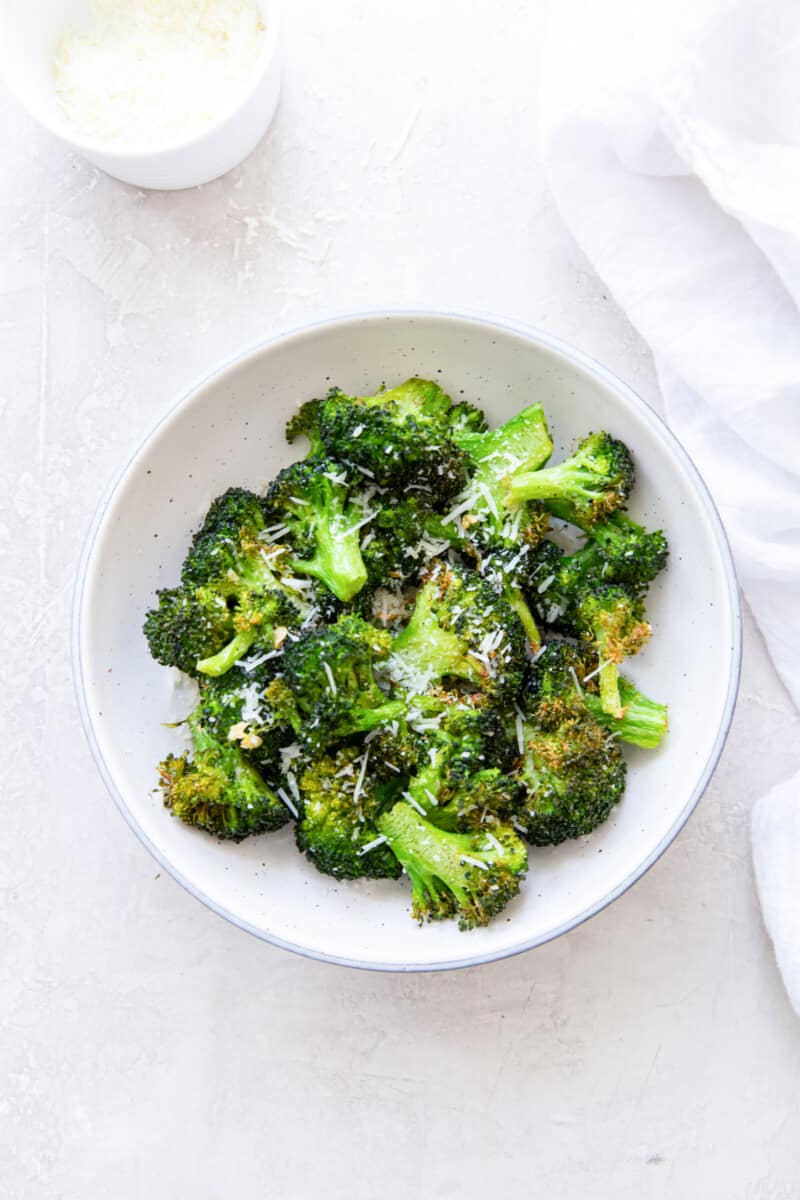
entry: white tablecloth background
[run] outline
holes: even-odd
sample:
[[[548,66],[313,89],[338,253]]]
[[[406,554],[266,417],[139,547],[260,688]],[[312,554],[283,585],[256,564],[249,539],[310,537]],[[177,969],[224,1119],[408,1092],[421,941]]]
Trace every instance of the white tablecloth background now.
[[[200,191],[148,196],[117,184],[60,149],[0,91],[5,138],[0,200],[0,614],[6,638],[0,716],[7,749],[0,844],[0,1199],[23,1200],[194,1200],[467,1198],[507,1189],[565,1199],[792,1200],[796,1196],[800,1030],[781,987],[758,911],[749,856],[748,814],[757,793],[797,768],[800,723],[748,620],[741,698],[728,747],[704,802],[668,854],[633,890],[588,925],[534,953],[488,968],[435,977],[381,977],[313,964],[260,944],[209,914],[158,869],[122,822],[98,779],[78,726],[67,657],[71,585],[84,530],[107,479],[178,392],[245,343],[321,316],[392,303],[486,310],[541,325],[604,360],[657,407],[659,398],[650,356],[563,231],[544,182],[535,144],[537,65],[544,4],[487,3],[388,6],[294,0],[286,24],[286,88],[269,138],[240,170]]]

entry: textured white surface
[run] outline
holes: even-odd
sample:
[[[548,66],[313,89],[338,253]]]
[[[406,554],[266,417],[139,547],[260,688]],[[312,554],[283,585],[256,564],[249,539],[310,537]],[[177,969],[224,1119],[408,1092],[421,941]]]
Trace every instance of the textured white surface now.
[[[540,324],[600,357],[657,403],[651,360],[566,238],[544,187],[533,138],[540,4],[507,3],[497,27],[495,5],[408,2],[389,25],[387,7],[295,0],[286,22],[287,75],[281,108],[267,140],[243,168],[199,192],[143,195],[107,179],[60,150],[3,96],[0,429],[0,599],[7,646],[0,712],[13,758],[6,778],[0,880],[0,1070],[0,1196],[5,1200],[132,1200],[301,1198],[446,1200],[508,1190],[563,1199],[795,1200],[799,1135],[800,1029],[782,990],[757,910],[748,851],[747,814],[759,790],[796,769],[798,721],[750,625],[740,705],[727,751],[705,800],[667,856],[628,894],[587,926],[537,952],[498,965],[446,976],[378,977],[318,965],[275,951],[228,927],[156,871],[103,792],[77,725],[68,660],[69,593],[83,531],[106,479],[179,390],[245,342],[318,316],[390,301],[488,309]]]

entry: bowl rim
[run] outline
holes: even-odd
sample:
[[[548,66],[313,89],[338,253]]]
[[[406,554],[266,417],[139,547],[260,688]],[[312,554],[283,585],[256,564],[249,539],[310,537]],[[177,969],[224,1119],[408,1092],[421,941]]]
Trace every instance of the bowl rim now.
[[[73,679],[81,724],[98,771],[123,817],[156,862],[198,901],[236,927],[274,946],[317,961],[359,969],[403,973],[455,970],[502,960],[541,946],[580,926],[613,903],[649,871],[675,839],[695,809],[711,779],[728,736],[736,704],[742,661],[742,610],[738,580],[728,537],[711,494],[690,456],[662,418],[631,387],[593,357],[543,330],[514,320],[467,311],[399,308],[366,310],[318,320],[277,333],[232,354],[193,383],[157,421],[105,487],[85,536],[74,584],[71,619],[71,654]],[[299,339],[319,329],[345,328],[355,323],[378,323],[396,318],[461,322],[520,336],[564,358],[596,378],[633,405],[680,462],[692,482],[709,519],[722,560],[732,625],[731,659],[726,694],[714,743],[693,791],[670,828],[641,863],[626,878],[577,915],[546,932],[501,949],[432,962],[371,962],[315,950],[263,930],[216,902],[172,864],[140,826],[115,781],[101,751],[87,699],[81,633],[83,604],[98,536],[121,485],[153,439],[212,381],[279,343]]]
[[[72,125],[66,115],[54,122],[46,112],[45,107],[22,92],[9,72],[2,71],[3,79],[18,102],[43,128],[69,146],[85,156],[101,156],[122,163],[145,159],[158,160],[193,150],[207,139],[215,136],[243,109],[256,93],[262,81],[272,69],[280,69],[279,49],[282,20],[282,0],[266,0],[269,10],[263,45],[255,62],[223,113],[210,124],[188,138],[175,140],[165,144],[134,143],[121,145],[83,136],[78,128]]]

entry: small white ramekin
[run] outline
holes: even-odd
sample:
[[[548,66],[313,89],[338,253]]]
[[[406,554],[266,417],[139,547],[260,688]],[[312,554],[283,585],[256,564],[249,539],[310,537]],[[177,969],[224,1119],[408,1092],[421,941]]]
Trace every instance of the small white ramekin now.
[[[280,13],[279,0],[258,0],[266,30],[261,55],[229,109],[220,113],[216,122],[198,136],[154,149],[144,145],[114,146],[86,138],[68,121],[56,96],[53,63],[58,42],[66,27],[86,21],[89,16],[88,0],[26,0],[25,4],[3,4],[0,8],[0,62],[5,80],[19,101],[46,129],[98,167],[126,183],[149,189],[182,189],[211,181],[233,168],[251,152],[268,129],[276,110],[280,88],[281,66],[279,51]]]

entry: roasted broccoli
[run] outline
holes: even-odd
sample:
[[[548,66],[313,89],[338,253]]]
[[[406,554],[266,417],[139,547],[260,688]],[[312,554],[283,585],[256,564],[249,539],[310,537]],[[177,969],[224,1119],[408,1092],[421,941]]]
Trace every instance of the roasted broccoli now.
[[[345,879],[399,877],[402,867],[374,823],[382,807],[390,806],[399,789],[397,784],[375,781],[368,773],[369,748],[362,750],[349,746],[313,761],[298,778],[302,810],[294,832],[298,847],[321,872]]]
[[[389,811],[377,817],[376,826],[409,877],[412,891],[412,914],[420,922],[458,917],[461,930],[487,925],[517,894],[527,869],[527,855],[524,845],[511,828],[496,825],[491,831],[478,829],[465,833],[456,833],[438,828],[424,818],[408,802],[400,801]]]
[[[609,519],[588,529],[585,543],[573,554],[565,555],[551,542],[543,542],[530,559],[528,582],[532,588],[541,588],[539,595],[549,591],[550,583],[543,585],[552,578],[558,583],[553,596],[560,590],[574,591],[581,586],[591,586],[599,582],[624,584],[643,596],[654,579],[667,564],[668,544],[662,531],[650,531],[630,520],[623,513],[615,513]],[[552,595],[545,598],[545,607],[552,602]]]
[[[530,551],[543,539],[549,527],[549,514],[543,504],[531,501],[516,502],[510,501],[507,485],[508,476],[515,470],[537,470],[552,453],[552,443],[541,406],[534,403],[498,428],[486,432],[468,428],[453,433],[454,439],[468,456],[472,471],[471,479],[444,520],[454,522],[462,548],[477,562],[480,573],[514,608],[522,622],[531,645],[537,649],[540,640],[537,625],[523,593]]]
[[[455,528],[443,522],[441,516],[430,506],[424,494],[416,493],[409,496],[391,500],[390,504],[380,507],[361,542],[362,552],[371,588],[393,588],[417,583],[427,564],[432,558],[459,544]]]
[[[295,741],[300,719],[294,707],[287,707],[286,698],[293,706],[293,696],[285,697],[283,681],[272,677],[280,657],[262,662],[248,671],[238,664],[221,677],[201,680],[197,714],[205,729],[220,741],[233,740],[246,752],[245,757],[269,779],[278,771],[283,750]]]
[[[519,471],[537,471],[550,457],[553,447],[542,405],[535,403],[523,409],[503,424],[491,430],[475,428],[474,422],[465,421],[453,426],[451,436],[466,454],[479,481],[486,485],[499,509],[508,503],[508,494],[501,484],[504,479]]]
[[[351,502],[350,494],[358,481],[343,467],[331,459],[313,457],[283,469],[269,487],[264,502],[266,517],[280,524],[274,534],[287,540],[292,547],[291,568],[300,574],[312,576],[324,583],[340,601],[350,601],[367,583],[367,571],[360,551],[361,529],[371,518]]]
[[[307,458],[317,458],[326,456],[326,448],[320,425],[320,409],[324,401],[319,399],[312,399],[301,404],[296,412],[288,421],[285,428],[286,440],[292,444],[298,437],[304,436],[308,439],[310,446]]]
[[[376,664],[387,657],[392,643],[390,634],[371,625],[355,614],[346,614],[326,628],[302,636],[287,649],[282,660],[283,683],[291,693],[300,716],[296,731],[302,743],[311,749],[325,749],[340,740],[372,729],[405,714],[407,704],[401,699],[391,700],[380,688],[374,674]]]
[[[416,737],[417,760],[404,792],[407,800],[438,827],[461,830],[482,825],[490,826],[510,817],[518,784],[506,774],[514,756],[508,726],[503,715],[490,705],[470,703],[465,697],[435,693],[413,700],[417,710],[410,718]]]
[[[324,399],[304,405],[287,426],[287,437],[291,442],[298,433],[306,434],[314,447],[324,446],[327,453],[342,462],[356,465],[379,485],[401,490],[413,486],[426,487],[439,501],[459,491],[466,478],[466,459],[449,435],[454,427],[450,422],[451,400],[436,383],[413,377],[396,387],[370,396],[354,397],[334,387]]]
[[[669,550],[667,539],[661,530],[650,531],[633,521],[621,512],[615,512],[605,521],[586,528],[589,539],[586,548],[594,550],[600,565],[599,573],[604,581],[622,583],[643,591],[666,566]]]
[[[625,763],[614,735],[607,732],[587,710],[578,677],[585,670],[581,650],[561,641],[549,644],[537,661],[519,722],[521,761],[518,776],[524,790],[513,824],[535,845],[555,844],[587,833],[606,819],[625,789]]]
[[[287,439],[308,438],[306,458],[282,470],[262,495],[234,487],[215,500],[189,547],[177,587],[162,590],[143,627],[154,658],[196,677],[200,699],[185,723],[194,749],[159,764],[164,803],[184,822],[232,840],[294,824],[295,844],[319,870],[340,880],[410,878],[413,916],[420,922],[455,917],[463,930],[485,925],[516,896],[527,869],[526,841],[542,847],[589,833],[606,819],[623,794],[626,768],[621,746],[657,747],[667,730],[667,709],[620,675],[620,664],[651,636],[642,601],[669,556],[664,533],[646,529],[623,512],[635,475],[626,445],[603,432],[586,436],[568,461],[548,467],[553,445],[542,408],[535,403],[491,430],[482,411],[466,401],[454,404],[438,384],[415,377],[372,396],[350,396],[338,389],[301,406],[287,426]],[[582,533],[581,547],[569,554],[547,537],[553,516],[570,523]]]
[[[645,617],[640,592],[624,584],[597,582],[603,578],[600,558],[595,547],[589,546],[571,555],[564,555],[553,543],[545,542],[537,550],[531,574],[533,600],[543,620],[561,632],[588,642],[595,648],[599,659],[598,681],[603,710],[611,716],[620,717],[624,714],[618,688],[619,665],[625,657],[636,654],[650,637],[651,629]]]
[[[645,696],[627,679],[620,677],[618,682],[622,711],[621,718],[604,712],[601,698],[590,690],[585,690],[585,704],[597,721],[622,741],[646,749],[657,748],[668,730],[668,710],[666,706]]]
[[[622,585],[605,584],[583,593],[575,605],[574,620],[580,635],[594,646],[600,661],[598,680],[601,705],[604,712],[613,717],[620,718],[625,714],[619,691],[619,665],[625,658],[636,654],[650,638],[651,628],[645,618],[641,602],[631,591]]]
[[[481,409],[466,400],[454,403],[447,414],[447,422],[453,439],[458,444],[459,438],[463,435],[474,433],[479,434],[485,432],[489,427],[485,415]]]
[[[605,520],[625,503],[634,483],[634,470],[630,454],[625,444],[603,432],[584,437],[573,456],[560,464],[539,470],[520,469],[511,474],[507,481],[508,494],[514,502],[537,500],[546,502],[551,512],[558,517],[584,527]]]
[[[169,756],[160,764],[159,775],[165,806],[184,822],[222,838],[238,841],[250,835],[278,829],[290,819],[287,807],[266,783],[257,769],[245,757],[237,741],[221,733],[211,733],[200,712],[194,712],[187,720],[193,742],[193,755]]]
[[[518,691],[526,661],[524,630],[516,612],[474,571],[440,562],[435,563],[417,595],[415,606],[409,622],[393,642],[388,667],[392,680],[412,693],[423,693],[432,685],[453,677],[465,681],[495,700],[511,697]]]
[[[288,629],[299,625],[307,609],[301,580],[294,579],[286,563],[286,547],[269,545],[260,498],[243,488],[231,488],[213,502],[199,531],[195,535],[181,570],[181,587],[159,591],[159,606],[146,615],[144,630],[154,657],[166,665],[174,665],[188,673],[215,676],[226,673],[255,643],[273,650],[286,635]]]
[[[163,665],[176,667],[192,677],[198,676],[198,662],[221,651],[235,635],[232,613],[225,599],[212,588],[197,588],[176,587],[158,590],[157,594],[158,606],[146,613],[143,629],[152,658]]]

